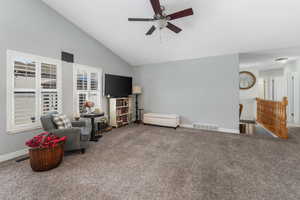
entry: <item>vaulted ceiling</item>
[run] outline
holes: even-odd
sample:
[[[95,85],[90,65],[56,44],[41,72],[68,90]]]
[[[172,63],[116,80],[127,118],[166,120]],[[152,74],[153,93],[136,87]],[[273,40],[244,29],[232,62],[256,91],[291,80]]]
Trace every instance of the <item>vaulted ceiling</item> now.
[[[255,68],[263,70],[265,69],[280,68],[285,67],[288,62],[292,62],[300,59],[300,46],[296,47],[280,49],[276,49],[259,51],[254,52],[242,53],[239,55],[240,65],[241,68]],[[275,60],[279,58],[286,58],[289,60],[279,62]]]
[[[149,0],[42,0],[73,23],[117,54],[132,65],[138,65],[171,61],[204,57],[211,56],[244,52],[267,49],[281,48],[300,45],[300,1],[294,0],[161,0],[161,4],[165,6],[167,13],[172,13],[183,9],[192,7],[195,15],[174,21],[174,24],[183,29],[182,33],[176,34],[168,30],[157,31],[152,36],[145,36],[145,34],[154,22],[128,22],[128,17],[153,17],[153,11]]]

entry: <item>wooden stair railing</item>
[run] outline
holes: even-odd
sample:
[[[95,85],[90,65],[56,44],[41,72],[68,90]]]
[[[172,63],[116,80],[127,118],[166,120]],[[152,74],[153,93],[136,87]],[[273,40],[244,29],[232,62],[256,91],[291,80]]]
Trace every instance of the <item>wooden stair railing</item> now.
[[[243,105],[241,104],[239,104],[239,117],[241,120],[241,116],[243,109]]]
[[[273,133],[277,136],[281,138],[287,139],[288,138],[287,119],[286,109],[288,104],[288,100],[286,96],[282,99],[284,100],[279,102],[275,101],[265,100],[257,98],[256,97],[257,105],[257,122]]]

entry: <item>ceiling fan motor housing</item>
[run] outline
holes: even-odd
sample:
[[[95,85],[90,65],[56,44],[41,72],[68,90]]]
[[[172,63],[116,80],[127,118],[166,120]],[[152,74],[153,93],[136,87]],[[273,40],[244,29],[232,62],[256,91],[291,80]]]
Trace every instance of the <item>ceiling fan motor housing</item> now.
[[[165,18],[166,19],[161,19],[157,21],[157,26],[160,28],[158,29],[162,29],[166,27],[168,22],[169,21]]]
[[[167,24],[170,19],[165,12],[166,8],[165,10],[165,6],[161,6],[162,14],[157,13],[157,14],[154,15],[154,19],[158,20],[157,21],[157,27],[160,29],[164,29],[167,25]]]

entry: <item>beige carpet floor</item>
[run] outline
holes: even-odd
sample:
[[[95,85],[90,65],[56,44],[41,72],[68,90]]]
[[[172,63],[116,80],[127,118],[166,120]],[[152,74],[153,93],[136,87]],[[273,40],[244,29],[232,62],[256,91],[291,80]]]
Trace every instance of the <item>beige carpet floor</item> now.
[[[61,166],[51,171],[40,173],[32,172],[28,161],[18,163],[11,161],[0,164],[0,200],[14,200],[24,199],[37,200],[55,199],[106,200],[213,200],[217,199],[228,200],[300,200],[300,129],[290,129],[290,139],[286,140],[275,139],[268,137],[244,136],[229,134],[181,129],[173,129],[139,125],[141,126],[130,126],[114,130],[105,136],[97,143],[91,143],[90,147],[85,154],[74,154],[66,156]]]

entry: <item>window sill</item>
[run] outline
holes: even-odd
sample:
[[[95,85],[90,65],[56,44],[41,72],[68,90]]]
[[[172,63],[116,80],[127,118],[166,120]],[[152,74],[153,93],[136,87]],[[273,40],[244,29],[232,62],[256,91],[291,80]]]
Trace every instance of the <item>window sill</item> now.
[[[8,135],[12,135],[25,133],[33,131],[37,131],[43,128],[40,126],[36,127],[24,128],[21,128],[9,130],[7,132]]]

